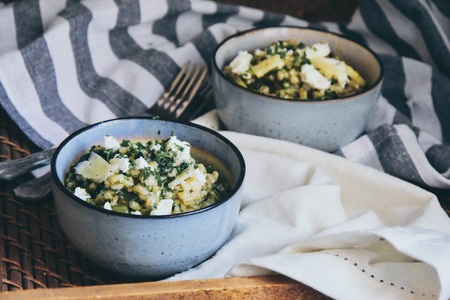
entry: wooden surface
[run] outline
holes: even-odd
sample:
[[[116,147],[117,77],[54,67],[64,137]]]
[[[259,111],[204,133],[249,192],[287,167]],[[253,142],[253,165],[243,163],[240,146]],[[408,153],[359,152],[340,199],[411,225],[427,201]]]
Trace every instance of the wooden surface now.
[[[21,292],[6,292],[2,293],[0,298],[6,300],[15,300],[30,299],[41,300],[54,299],[77,300],[86,300],[93,299],[102,300],[115,299],[119,300],[140,299],[156,299],[160,300],[185,299],[194,299],[198,300],[207,299],[275,299],[279,300],[304,299],[329,299],[329,298],[302,284],[282,276],[266,276],[262,277],[252,277],[187,281],[169,282],[151,282],[102,286],[96,286],[69,288],[29,290]]]

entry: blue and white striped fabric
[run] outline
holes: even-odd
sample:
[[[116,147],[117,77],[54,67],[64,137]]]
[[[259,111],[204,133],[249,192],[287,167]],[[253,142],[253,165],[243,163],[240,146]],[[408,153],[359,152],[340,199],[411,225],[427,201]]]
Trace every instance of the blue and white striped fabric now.
[[[40,147],[47,148],[57,144],[70,133],[85,125],[110,118],[136,115],[150,107],[169,84],[186,60],[207,64],[216,45],[229,34],[252,27],[266,25],[294,25],[321,28],[346,35],[367,45],[380,54],[385,65],[386,76],[381,98],[369,123],[366,134],[335,153],[425,187],[450,188],[450,2],[446,0],[363,0],[349,24],[313,23],[287,16],[245,7],[226,5],[211,1],[191,0],[96,0],[88,1],[66,0],[17,0],[10,4],[0,4],[0,103],[22,130]]]

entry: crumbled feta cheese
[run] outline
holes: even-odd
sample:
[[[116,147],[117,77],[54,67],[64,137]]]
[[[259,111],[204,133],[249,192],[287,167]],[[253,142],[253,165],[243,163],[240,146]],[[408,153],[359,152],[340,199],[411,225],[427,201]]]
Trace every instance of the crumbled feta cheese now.
[[[346,64],[342,61],[336,59],[334,58],[318,57],[311,60],[311,62],[317,70],[318,68],[324,76],[329,79],[335,78],[343,89],[349,81],[349,79],[346,68]]]
[[[116,139],[115,137],[111,136],[104,136],[103,143],[103,145],[102,146],[108,149],[113,149],[111,150],[115,151],[120,148],[120,144]]]
[[[139,211],[131,211],[130,213],[134,215],[141,215],[143,214]]]
[[[151,175],[148,176],[148,177],[144,179],[144,184],[150,187],[157,185],[157,181],[158,182],[155,176]]]
[[[195,168],[194,170],[193,166],[190,166],[189,168],[185,170],[177,176],[174,179],[174,180],[169,183],[168,182],[168,187],[172,189],[173,189],[179,184],[184,181],[188,178],[191,177],[194,172]]]
[[[178,165],[179,165],[184,162],[188,162],[191,160],[190,149],[190,144],[187,142],[178,140],[176,136],[171,136],[166,146],[166,150],[171,151],[172,151],[176,154],[174,158],[174,162]]]
[[[130,169],[130,162],[128,158],[118,157],[116,157],[110,160],[110,168],[112,173],[119,173],[119,171],[122,171],[124,173],[128,172]]]
[[[151,150],[154,151],[159,151],[161,148],[161,144],[155,144],[151,146]]]
[[[112,208],[110,202],[106,201],[104,204],[103,208],[107,210],[112,210]]]
[[[332,82],[325,77],[316,69],[312,65],[308,64],[304,64],[301,69],[301,76],[303,81],[306,82],[311,85],[312,88],[324,90],[330,88]]]
[[[157,207],[154,211],[153,209],[150,214],[153,215],[167,215],[171,214],[172,210],[173,202],[175,202],[171,199],[163,199],[158,202]]]
[[[80,162],[75,168],[76,172],[81,175],[87,179],[91,179],[95,182],[102,182],[106,180],[110,176],[111,172],[110,164],[99,155],[92,151],[88,160]]]
[[[150,167],[146,160],[142,157],[139,157],[139,158],[135,160],[135,168],[138,169],[142,169]]]
[[[252,60],[252,54],[251,54],[246,51],[239,51],[238,55],[230,62],[230,65],[232,72],[239,75],[244,73],[249,69],[251,60]]]
[[[309,47],[305,48],[306,57],[309,59],[313,59],[317,57],[324,57],[328,56],[331,52],[331,50],[328,44],[329,43],[317,43]]]
[[[335,75],[337,80],[341,87],[345,87],[345,85],[349,82],[349,78],[346,69],[346,64],[342,61],[341,61],[334,59],[329,59],[331,63],[332,63],[335,65],[336,69]]]
[[[87,193],[86,189],[78,187],[76,187],[74,191],[74,195],[81,199],[85,201],[89,198],[91,198],[90,194],[88,193]]]
[[[196,169],[192,172],[192,176],[202,187],[205,184],[206,180],[206,174],[204,174],[201,170],[197,169]]]

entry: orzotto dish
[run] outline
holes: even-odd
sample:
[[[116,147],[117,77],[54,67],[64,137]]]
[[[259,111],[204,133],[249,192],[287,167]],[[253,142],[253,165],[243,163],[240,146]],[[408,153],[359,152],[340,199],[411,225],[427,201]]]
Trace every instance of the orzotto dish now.
[[[190,151],[192,146],[187,142],[181,141],[173,134],[170,138],[158,140],[140,141],[135,142],[125,139],[119,142],[115,137],[105,136],[102,145],[95,145],[72,166],[67,173],[64,180],[65,186],[77,196],[89,203],[112,211],[142,215],[163,215],[176,214],[203,208],[214,203],[227,193],[227,187],[225,183],[218,181],[219,174],[215,169],[208,172],[207,168],[192,157]]]
[[[263,49],[257,49],[251,52],[245,51],[239,51],[238,55],[228,64],[224,67],[223,72],[234,82],[253,91],[264,94],[287,99],[308,100],[319,100],[334,99],[349,96],[362,91],[366,88],[366,81],[353,67],[341,60],[333,53],[327,42],[317,43],[307,47],[303,42],[299,43],[293,40],[278,41]]]

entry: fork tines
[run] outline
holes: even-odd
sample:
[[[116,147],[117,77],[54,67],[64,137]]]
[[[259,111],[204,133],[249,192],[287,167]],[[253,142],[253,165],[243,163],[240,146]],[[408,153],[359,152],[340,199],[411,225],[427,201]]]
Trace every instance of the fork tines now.
[[[163,118],[179,119],[193,101],[194,97],[203,85],[202,84],[205,78],[207,70],[206,66],[199,66],[188,61],[181,69],[169,88],[170,89],[161,96],[150,110],[153,114],[158,115]]]
[[[179,119],[184,120],[188,120],[193,119],[201,114],[210,110],[213,108],[211,103],[213,103],[213,91],[212,87],[210,83],[205,80],[200,87],[196,95],[192,101],[180,116]]]

